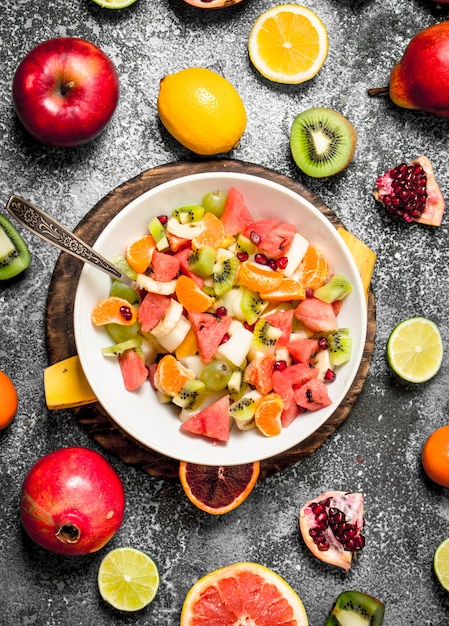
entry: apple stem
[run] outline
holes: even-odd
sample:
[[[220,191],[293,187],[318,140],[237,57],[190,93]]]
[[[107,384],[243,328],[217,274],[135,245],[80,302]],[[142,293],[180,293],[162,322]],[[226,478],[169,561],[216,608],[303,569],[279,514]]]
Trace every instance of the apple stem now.
[[[66,95],[70,90],[74,88],[75,84],[75,82],[74,81],[70,81],[66,83],[64,83],[61,87],[61,93],[62,95]]]
[[[368,89],[367,92],[370,97],[375,97],[379,95],[387,94],[389,91],[389,87],[387,86],[388,87],[372,88]]]

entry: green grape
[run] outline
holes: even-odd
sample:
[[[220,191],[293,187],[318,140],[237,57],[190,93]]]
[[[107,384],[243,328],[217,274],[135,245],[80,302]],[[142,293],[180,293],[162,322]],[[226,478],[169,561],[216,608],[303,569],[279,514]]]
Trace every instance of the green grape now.
[[[206,212],[212,213],[219,218],[223,213],[227,197],[227,196],[221,189],[216,191],[207,193],[204,197],[201,203]]]
[[[136,322],[130,326],[125,326],[120,324],[114,323],[110,323],[105,325],[106,330],[115,343],[120,343],[136,337],[139,333],[140,327],[139,323]]]
[[[213,360],[203,368],[200,377],[201,381],[205,384],[208,390],[213,391],[220,391],[226,388],[233,371],[229,363],[223,360]]]
[[[135,290],[118,280],[112,280],[110,291],[110,295],[123,298],[132,304],[136,303],[139,299],[139,295]]]

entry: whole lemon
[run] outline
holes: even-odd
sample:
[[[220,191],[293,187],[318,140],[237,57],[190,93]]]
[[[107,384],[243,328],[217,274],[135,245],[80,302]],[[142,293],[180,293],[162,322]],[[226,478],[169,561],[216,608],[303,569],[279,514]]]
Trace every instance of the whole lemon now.
[[[167,75],[161,79],[157,104],[159,116],[164,126],[173,137],[186,148],[200,155],[212,155],[227,152],[237,146],[246,126],[246,112],[242,99],[231,83],[222,76],[211,70],[204,68],[192,67]]]

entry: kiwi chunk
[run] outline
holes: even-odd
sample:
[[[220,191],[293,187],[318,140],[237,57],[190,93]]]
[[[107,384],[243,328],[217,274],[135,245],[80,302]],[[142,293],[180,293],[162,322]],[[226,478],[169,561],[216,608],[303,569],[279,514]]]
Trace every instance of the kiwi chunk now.
[[[150,220],[148,227],[150,233],[156,242],[156,246],[159,251],[163,251],[169,249],[169,243],[166,234],[166,230],[164,226],[160,220],[156,216]]]
[[[4,216],[0,214],[0,280],[6,280],[14,277],[29,267],[31,259],[28,247],[18,232],[9,220]]]
[[[253,332],[253,345],[255,349],[265,352],[268,351],[274,351],[277,341],[283,333],[281,329],[270,324],[267,320],[260,318],[255,324]]]
[[[193,250],[189,255],[187,260],[189,268],[192,272],[204,278],[212,275],[217,254],[216,249],[210,246],[204,246],[200,248]]]
[[[355,129],[345,117],[333,109],[314,107],[303,112],[296,116],[292,124],[290,135],[290,146],[293,158],[296,164],[306,175],[317,178],[332,176],[346,168],[352,159],[356,148],[357,136]]]
[[[103,356],[118,356],[122,354],[128,350],[133,349],[138,350],[141,345],[141,340],[138,336],[113,345],[101,349]]]
[[[346,277],[340,274],[334,274],[329,281],[314,291],[314,297],[315,297],[327,303],[331,303],[344,298],[352,291],[352,285]]]
[[[232,256],[228,258],[224,258],[221,262],[215,262],[213,270],[214,289],[217,296],[221,296],[222,295],[231,289],[235,282],[239,265],[238,257]]]
[[[325,623],[325,626],[381,626],[385,611],[385,606],[381,601],[365,593],[358,591],[345,591],[339,595]]]
[[[255,323],[268,305],[268,301],[262,299],[258,293],[253,291],[246,287],[242,287],[242,296],[240,306],[246,322],[251,325]]]
[[[204,215],[205,211],[204,207],[200,205],[188,205],[173,209],[172,214],[181,224],[196,222],[200,221]]]
[[[197,379],[191,379],[186,381],[178,393],[172,398],[172,402],[183,409],[189,410],[193,410],[199,407],[202,403],[206,395],[206,387],[204,383]]]
[[[324,337],[327,339],[329,356],[331,365],[336,366],[342,365],[350,359],[352,346],[352,337],[348,328],[339,328],[339,329],[314,336],[317,337]]]

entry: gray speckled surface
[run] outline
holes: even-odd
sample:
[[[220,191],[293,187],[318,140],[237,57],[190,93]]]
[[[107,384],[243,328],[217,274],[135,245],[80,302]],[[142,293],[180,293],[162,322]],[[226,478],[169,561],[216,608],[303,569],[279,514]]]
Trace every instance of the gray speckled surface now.
[[[449,345],[448,278],[448,214],[439,229],[403,225],[380,212],[371,195],[376,175],[392,164],[426,153],[433,164],[443,193],[449,198],[447,155],[449,120],[396,108],[387,98],[367,99],[366,88],[385,84],[390,70],[415,32],[445,18],[444,12],[425,0],[371,0],[363,1],[307,0],[306,4],[320,15],[329,30],[329,58],[315,79],[299,87],[280,87],[263,80],[251,67],[246,49],[250,26],[261,12],[277,3],[267,0],[245,0],[238,6],[218,11],[194,10],[179,0],[139,0],[128,10],[109,12],[86,0],[71,3],[18,0],[0,8],[0,148],[0,204],[4,206],[11,193],[20,193],[72,228],[110,190],[146,169],[191,156],[161,129],[155,105],[160,77],[193,64],[217,69],[237,87],[247,106],[248,124],[240,147],[229,156],[267,166],[301,181],[325,201],[349,229],[374,249],[379,256],[372,283],[377,305],[377,339],[371,367],[363,392],[347,421],[318,451],[298,465],[257,484],[248,501],[224,517],[207,516],[189,504],[178,484],[152,479],[105,454],[122,477],[128,501],[124,524],[108,547],[128,544],[149,551],[159,566],[162,584],[154,602],[139,615],[122,616],[106,606],[97,595],[96,572],[104,552],[73,560],[53,555],[33,545],[20,528],[18,504],[21,482],[30,465],[44,454],[64,445],[81,445],[102,451],[82,430],[69,411],[48,412],[45,405],[42,375],[47,364],[44,323],[47,289],[58,252],[24,231],[32,256],[32,265],[20,279],[0,286],[0,366],[16,383],[21,400],[15,421],[0,434],[0,570],[3,574],[0,595],[0,624],[6,626],[60,626],[178,624],[184,596],[192,584],[206,572],[238,560],[255,560],[277,571],[298,591],[305,605],[311,626],[321,626],[337,594],[351,587],[377,596],[386,603],[385,626],[448,626],[449,599],[433,577],[432,559],[435,548],[449,533],[448,491],[430,483],[421,472],[420,448],[431,431],[448,422],[447,389],[449,362],[446,357],[438,377],[414,390],[393,380],[385,360],[385,343],[394,324],[409,316],[421,313],[439,323],[446,349]],[[116,64],[121,84],[121,100],[111,124],[99,138],[81,149],[58,150],[35,143],[16,120],[11,99],[11,84],[16,65],[30,48],[44,39],[63,35],[85,37],[103,48]],[[297,524],[298,509],[306,500],[330,488],[360,490],[365,494],[367,546],[348,576],[313,559],[300,539]],[[332,179],[319,181],[303,178],[291,161],[288,143],[289,127],[296,113],[311,106],[332,106],[351,119],[360,136],[355,157],[347,171]]]

